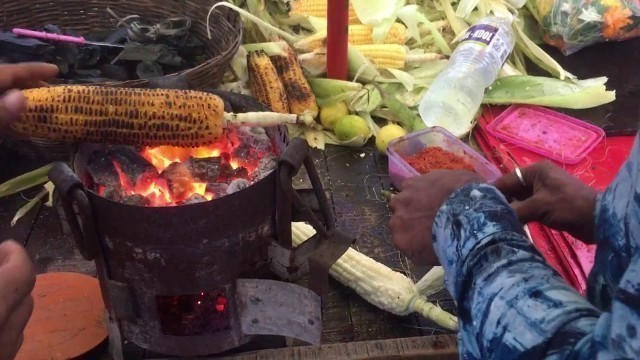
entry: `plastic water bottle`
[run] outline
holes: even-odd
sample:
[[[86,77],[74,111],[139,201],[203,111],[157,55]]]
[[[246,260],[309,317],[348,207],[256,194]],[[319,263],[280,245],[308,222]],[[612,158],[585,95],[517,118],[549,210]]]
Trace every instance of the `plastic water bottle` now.
[[[511,19],[496,17],[487,17],[482,19],[468,29],[464,36],[452,54],[445,70],[438,75],[422,99],[419,105],[419,113],[426,126],[441,126],[456,136],[460,137],[465,135],[470,129],[470,125],[481,104],[485,89],[495,81],[499,72],[515,45],[515,35],[511,27]]]

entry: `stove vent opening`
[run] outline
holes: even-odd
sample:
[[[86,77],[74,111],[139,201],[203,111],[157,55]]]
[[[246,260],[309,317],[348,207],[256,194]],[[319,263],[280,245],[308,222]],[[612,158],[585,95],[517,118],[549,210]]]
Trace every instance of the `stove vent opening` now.
[[[212,291],[204,291],[197,294],[192,294],[173,296],[157,296],[156,301],[162,333],[169,336],[192,336],[209,335],[230,329],[231,323],[229,307],[227,297],[224,290],[221,289]]]

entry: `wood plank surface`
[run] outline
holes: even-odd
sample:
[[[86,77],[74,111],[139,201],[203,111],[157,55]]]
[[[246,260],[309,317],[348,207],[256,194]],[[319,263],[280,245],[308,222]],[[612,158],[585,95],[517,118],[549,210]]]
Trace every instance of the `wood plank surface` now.
[[[379,360],[386,359],[414,359],[419,360],[439,359],[458,359],[456,335],[442,335],[441,336],[415,337],[396,339],[366,341],[315,346],[301,347],[262,351],[217,358],[227,360],[308,360],[346,360],[369,359]]]

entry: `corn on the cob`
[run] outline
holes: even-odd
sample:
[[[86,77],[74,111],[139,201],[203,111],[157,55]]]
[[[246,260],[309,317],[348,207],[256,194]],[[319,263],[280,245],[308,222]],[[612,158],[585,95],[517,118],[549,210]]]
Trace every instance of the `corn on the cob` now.
[[[330,275],[346,286],[350,287],[366,300],[376,306],[397,315],[406,315],[417,312],[445,328],[457,331],[458,325],[457,318],[443,310],[439,307],[427,301],[425,294],[420,292],[430,287],[422,281],[419,288],[406,276],[389,268],[382,264],[351,248],[330,268]],[[293,247],[298,246],[315,234],[315,229],[306,223],[294,222],[292,226],[292,235]],[[437,269],[435,274],[428,276],[432,280],[441,281],[441,269]]]
[[[328,0],[295,0],[291,2],[291,9],[290,14],[295,14],[300,15],[311,16],[321,18],[327,18]],[[360,22],[351,3],[349,5],[349,23],[354,24],[358,24]]]
[[[279,113],[290,113],[287,96],[284,87],[279,78],[275,67],[268,55],[265,51],[259,51],[253,51],[248,53],[247,65],[249,74],[250,88],[253,96],[273,111]]]
[[[378,67],[396,69],[403,69],[406,65],[417,64],[444,59],[444,55],[435,53],[415,54],[408,54],[405,46],[397,44],[376,44],[372,45],[354,45],[354,48],[361,53]]]
[[[208,145],[218,140],[223,134],[224,128],[230,124],[256,126],[272,126],[276,124],[297,122],[297,116],[292,114],[252,113],[237,114],[225,113],[222,99],[215,95],[203,92],[184,90],[127,88],[116,88],[92,86],[54,86],[23,90],[28,105],[20,120],[13,124],[10,129],[15,135],[67,142],[88,142],[154,146],[167,145],[189,147]]]
[[[285,56],[276,55],[271,57],[272,62],[284,87],[289,106],[289,111],[294,114],[299,115],[300,119],[310,126],[314,126],[319,110],[315,96],[304,74],[301,66],[297,59],[297,55],[291,47],[287,47]]]
[[[374,44],[373,38],[372,36],[373,28],[367,25],[358,24],[348,26],[348,40],[351,45],[367,45]],[[327,35],[326,31],[320,31],[311,35],[310,35],[294,44],[295,48],[300,51],[307,52],[313,51],[326,45],[325,43]],[[386,44],[395,44],[404,45],[408,38],[407,27],[399,23],[394,23],[390,28],[383,42]]]

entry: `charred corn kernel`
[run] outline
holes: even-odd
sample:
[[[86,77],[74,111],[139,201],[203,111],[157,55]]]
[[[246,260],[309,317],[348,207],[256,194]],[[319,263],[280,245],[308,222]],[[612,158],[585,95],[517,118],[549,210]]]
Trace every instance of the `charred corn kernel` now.
[[[371,26],[359,24],[348,26],[348,35],[349,43],[353,45],[369,45],[374,44],[372,34],[373,30]],[[325,46],[327,34],[326,31],[321,31],[314,34],[310,35],[294,44],[294,47],[299,50],[305,52],[309,52],[314,51]],[[394,23],[390,28],[384,41],[385,44],[395,44],[404,45],[408,38],[407,28],[403,25],[399,23]]]
[[[304,74],[296,54],[291,47],[287,47],[286,56],[272,56],[271,59],[276,69],[278,75],[283,84],[288,102],[290,112],[297,115],[308,125],[313,126],[315,123],[315,119],[319,111],[315,96]]]
[[[279,113],[290,113],[287,98],[284,87],[278,76],[276,69],[266,52],[262,51],[249,52],[247,62],[251,92],[253,96],[273,111]]]
[[[354,48],[361,53],[376,66],[381,68],[402,69],[409,65],[416,65],[428,62],[440,60],[445,58],[444,55],[435,53],[415,54],[408,54],[405,46],[397,44],[376,44],[372,45],[354,45]]]
[[[167,145],[187,147],[193,147],[211,144],[223,135],[225,117],[223,101],[218,96],[202,92],[182,90],[98,87],[93,86],[54,86],[23,90],[28,105],[20,120],[14,123],[10,130],[22,136],[74,143],[79,142],[90,142],[152,146]]]
[[[328,0],[295,0],[291,2],[291,14],[319,17],[320,18],[327,18]],[[359,24],[360,22],[350,2],[349,7],[349,23],[354,24]]]

